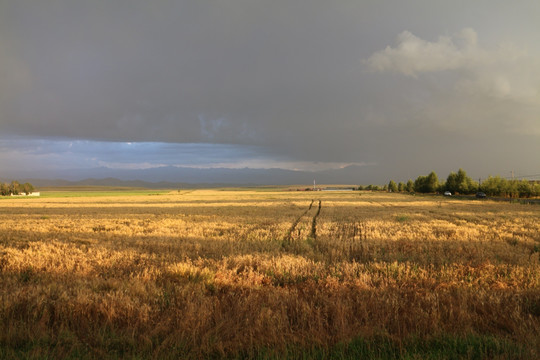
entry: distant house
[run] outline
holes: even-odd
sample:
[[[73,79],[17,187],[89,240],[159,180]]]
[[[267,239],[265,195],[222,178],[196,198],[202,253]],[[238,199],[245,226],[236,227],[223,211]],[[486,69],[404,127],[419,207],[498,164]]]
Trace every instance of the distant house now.
[[[40,196],[40,192],[37,192],[25,193],[24,192],[16,195],[14,194],[10,194],[10,196]]]

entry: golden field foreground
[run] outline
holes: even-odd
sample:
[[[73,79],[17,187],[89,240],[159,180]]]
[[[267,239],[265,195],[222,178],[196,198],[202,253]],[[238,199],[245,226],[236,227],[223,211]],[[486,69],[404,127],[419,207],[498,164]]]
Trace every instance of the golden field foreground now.
[[[540,205],[368,192],[310,192],[259,190],[186,190],[167,193],[118,196],[91,196],[0,199],[0,357],[20,356],[24,358],[101,357],[179,358],[238,357],[321,356],[342,344],[340,357],[352,356],[351,342],[371,356],[396,357],[407,352],[407,344],[415,343],[419,359],[424,345],[437,352],[437,344],[447,338],[464,357],[473,357],[477,338],[481,357],[518,358],[540,358]],[[377,348],[384,343],[389,353]]]

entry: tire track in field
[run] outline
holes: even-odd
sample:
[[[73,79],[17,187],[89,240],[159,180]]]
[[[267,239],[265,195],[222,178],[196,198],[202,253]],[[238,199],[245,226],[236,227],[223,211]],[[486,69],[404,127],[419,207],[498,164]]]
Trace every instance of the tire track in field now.
[[[367,202],[372,204],[375,205],[383,207],[384,208],[389,207],[391,206],[382,203],[369,200]]]
[[[312,226],[310,236],[311,238],[316,239],[316,233],[317,219],[320,214],[322,206],[322,201],[320,200],[318,200],[318,209],[312,220]]]
[[[286,236],[285,237],[285,242],[289,244],[292,239],[292,234],[296,227],[300,221],[312,208],[315,200],[312,200],[308,208],[297,218],[296,218],[291,227],[288,231]]]

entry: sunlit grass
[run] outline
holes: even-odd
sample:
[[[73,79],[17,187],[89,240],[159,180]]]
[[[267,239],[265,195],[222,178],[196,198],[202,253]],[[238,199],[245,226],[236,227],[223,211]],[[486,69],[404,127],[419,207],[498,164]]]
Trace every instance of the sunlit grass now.
[[[89,189],[85,190],[78,190],[46,191],[42,191],[39,197],[50,198],[75,197],[101,197],[134,196],[141,196],[162,195],[167,194],[171,192],[170,190],[138,190],[128,189],[106,190],[100,190]]]
[[[365,192],[311,192],[236,190],[130,191],[79,193],[70,196],[6,199],[0,203],[0,357],[95,357],[110,353],[117,357],[195,358],[218,357],[315,357],[338,356],[354,358],[360,354],[377,358],[445,358],[445,352],[476,358],[506,357],[533,358],[540,352],[540,206]]]

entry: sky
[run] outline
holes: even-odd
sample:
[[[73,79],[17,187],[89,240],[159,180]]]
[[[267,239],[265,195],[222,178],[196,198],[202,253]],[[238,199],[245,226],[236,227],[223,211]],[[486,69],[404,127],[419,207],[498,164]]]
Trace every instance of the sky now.
[[[353,165],[359,167],[358,179],[343,179],[344,183],[386,183],[390,178],[400,182],[435,170],[442,178],[461,167],[474,177],[540,175],[540,2],[524,0],[431,1],[339,0],[153,0],[81,1],[65,0],[0,0],[0,176],[45,169],[53,178],[55,171],[70,169],[149,169],[164,166],[207,168],[277,168],[308,171],[338,169]]]

